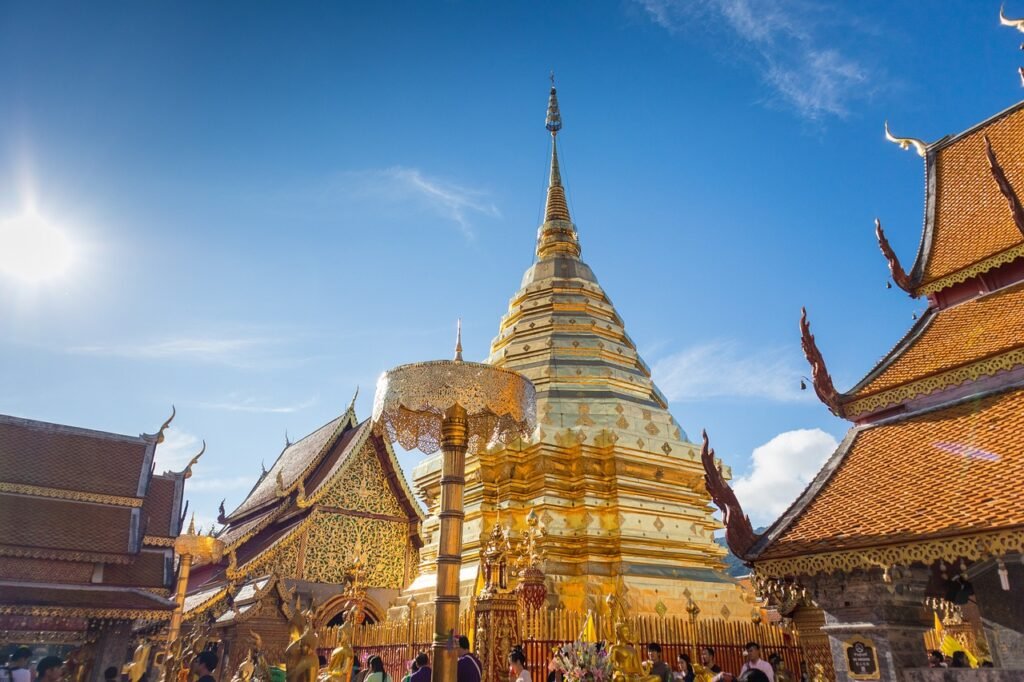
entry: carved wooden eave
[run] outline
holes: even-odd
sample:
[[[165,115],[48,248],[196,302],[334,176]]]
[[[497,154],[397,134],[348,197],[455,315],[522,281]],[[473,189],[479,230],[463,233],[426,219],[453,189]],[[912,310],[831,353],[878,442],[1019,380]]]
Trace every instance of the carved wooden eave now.
[[[994,152],[989,137],[985,134],[984,139],[986,155],[992,177],[1007,202],[1010,211],[1015,225],[1024,237],[1024,209],[1014,189],[1009,181]]]
[[[744,514],[741,506],[734,492],[726,480],[720,464],[716,462],[714,450],[709,447],[709,441],[706,431],[702,431],[701,461],[705,472],[704,480],[707,490],[716,506],[722,511],[725,525],[725,535],[727,544],[734,555],[741,558],[745,557],[758,540],[760,536],[755,533],[748,516]]]
[[[822,355],[816,344],[814,337],[811,333],[806,308],[801,308],[800,328],[801,332],[801,345],[806,358],[811,367],[811,377],[814,390],[821,402],[826,405],[835,416],[842,416],[841,403],[841,396],[835,388],[831,377],[828,372]]]
[[[886,237],[880,221],[876,218],[875,223],[875,232],[878,243],[884,257],[886,258],[893,282],[901,289],[911,295],[911,297],[916,297],[910,282],[910,278],[901,265],[897,256],[888,241]]]

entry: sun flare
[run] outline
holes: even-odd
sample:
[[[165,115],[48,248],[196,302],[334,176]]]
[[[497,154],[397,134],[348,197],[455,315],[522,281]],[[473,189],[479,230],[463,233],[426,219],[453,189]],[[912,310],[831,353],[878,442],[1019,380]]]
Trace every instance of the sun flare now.
[[[67,270],[73,260],[73,246],[65,232],[55,227],[34,212],[29,212],[0,222],[0,275],[5,275],[27,283],[40,283],[57,278]]]

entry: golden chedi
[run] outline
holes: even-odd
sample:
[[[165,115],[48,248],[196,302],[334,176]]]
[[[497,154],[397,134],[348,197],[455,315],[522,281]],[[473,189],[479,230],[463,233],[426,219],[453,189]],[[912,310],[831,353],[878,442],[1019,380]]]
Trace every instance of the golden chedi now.
[[[573,610],[602,610],[605,595],[614,593],[628,599],[630,614],[683,613],[691,598],[702,605],[705,617],[746,618],[751,606],[736,583],[722,573],[724,551],[712,536],[721,525],[713,518],[698,452],[671,414],[617,311],[581,255],[581,247],[563,187],[556,143],[561,121],[556,94],[552,86],[546,123],[553,139],[544,223],[539,227],[535,262],[526,272],[491,345],[488,363],[524,374],[536,386],[538,429],[530,439],[468,455],[466,464],[465,519],[461,586],[464,599],[480,590],[480,553],[499,512],[515,539],[526,529],[526,516],[534,509],[546,531],[544,572],[548,576],[549,602]],[[415,486],[432,513],[423,526],[426,545],[421,551],[420,576],[409,589],[423,602],[431,597],[437,553],[440,476],[440,458],[427,459],[414,470]]]

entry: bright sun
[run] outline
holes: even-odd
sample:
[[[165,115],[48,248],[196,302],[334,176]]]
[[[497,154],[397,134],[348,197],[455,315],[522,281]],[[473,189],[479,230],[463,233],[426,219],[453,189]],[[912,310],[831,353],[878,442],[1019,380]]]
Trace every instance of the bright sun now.
[[[56,228],[34,213],[29,212],[0,222],[0,274],[7,275],[28,283],[40,283],[57,277],[66,271],[71,264],[73,252],[72,245],[64,232]]]

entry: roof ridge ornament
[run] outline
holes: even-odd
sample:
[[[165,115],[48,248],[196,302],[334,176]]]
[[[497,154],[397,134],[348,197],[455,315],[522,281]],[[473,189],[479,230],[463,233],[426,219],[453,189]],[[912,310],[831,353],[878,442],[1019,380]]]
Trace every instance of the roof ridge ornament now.
[[[884,257],[886,258],[893,281],[899,288],[913,295],[909,277],[900,263],[898,257],[890,245],[886,237],[879,219],[875,218],[875,232],[878,243]]]
[[[348,406],[347,411],[355,415],[355,404],[358,397],[359,396],[360,386],[357,384],[353,395],[350,401]]]
[[[200,450],[188,463],[181,473],[183,479],[189,479],[192,475],[192,468],[199,460],[206,450],[206,444],[205,439],[202,442],[202,446]]]
[[[1005,3],[1000,5],[999,16],[1000,25],[1017,29],[1020,32],[1024,33],[1024,18],[1019,18],[1015,19],[1006,17],[1005,12],[1004,14]],[[1024,44],[1022,44],[1020,49],[1024,49]]]
[[[714,449],[709,447],[709,440],[706,430],[702,430],[701,461],[705,472],[704,479],[706,488],[716,506],[721,510],[726,528],[725,533],[727,545],[732,552],[742,560],[761,536],[754,531],[748,516],[744,513],[741,505],[731,487],[726,480],[720,463],[716,462]]]
[[[1024,236],[1024,209],[1014,189],[1008,179],[993,150],[989,136],[984,135],[985,151],[992,177],[1008,204],[1015,226]]]
[[[155,436],[155,440],[156,444],[160,444],[164,442],[165,438],[164,432],[170,425],[176,415],[176,408],[172,403],[172,413],[161,426]]]
[[[828,372],[822,355],[816,344],[814,337],[811,333],[806,308],[802,306],[800,319],[801,345],[812,372],[812,382],[815,392],[819,398],[835,416],[841,416],[840,403],[840,395],[836,389]]]
[[[897,137],[892,134],[889,128],[886,120],[884,124],[885,138],[888,141],[897,144],[902,150],[907,150],[912,146],[918,155],[923,158],[926,157],[928,144],[922,140],[917,138],[903,137]]]

